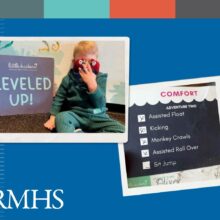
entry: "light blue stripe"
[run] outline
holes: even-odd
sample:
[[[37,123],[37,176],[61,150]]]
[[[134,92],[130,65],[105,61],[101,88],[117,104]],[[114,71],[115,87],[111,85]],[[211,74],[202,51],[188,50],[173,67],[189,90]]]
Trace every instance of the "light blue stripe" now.
[[[109,0],[61,0],[57,1],[51,0],[44,0],[44,18],[109,18],[110,11],[109,4],[110,6]]]

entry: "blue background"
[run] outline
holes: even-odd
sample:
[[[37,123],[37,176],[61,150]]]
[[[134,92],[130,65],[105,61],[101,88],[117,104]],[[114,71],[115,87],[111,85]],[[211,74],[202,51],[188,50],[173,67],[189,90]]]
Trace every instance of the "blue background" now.
[[[27,188],[43,189],[48,188],[64,188],[64,199],[65,205],[62,210],[54,211],[49,210],[27,211],[22,210],[6,211],[2,214],[4,219],[33,219],[123,219],[194,219],[214,219],[219,217],[219,203],[220,187],[148,195],[128,197],[122,197],[119,161],[117,144],[6,144],[5,149],[5,188],[11,188],[18,193]],[[216,75],[220,75],[220,20],[181,20],[177,19],[163,20],[140,20],[136,19],[130,20],[99,19],[65,20],[4,20],[4,36],[129,36],[131,40],[130,73],[130,85],[136,84]]]

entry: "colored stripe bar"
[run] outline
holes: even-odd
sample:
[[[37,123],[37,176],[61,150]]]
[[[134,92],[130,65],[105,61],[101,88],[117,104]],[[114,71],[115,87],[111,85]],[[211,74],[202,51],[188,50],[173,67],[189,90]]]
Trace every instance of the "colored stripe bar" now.
[[[176,0],[176,17],[179,18],[220,18],[220,0]]]
[[[220,0],[137,0],[133,1],[123,0],[59,0],[0,0],[0,18],[220,18]]]
[[[109,0],[63,0],[59,1],[49,0],[44,0],[45,2],[44,13],[44,17],[47,18],[109,18]]]
[[[43,18],[44,14],[44,0],[0,0],[0,18]]]
[[[176,0],[137,0],[133,1],[123,0],[111,0],[110,3],[110,17],[113,18],[175,18],[176,16]]]

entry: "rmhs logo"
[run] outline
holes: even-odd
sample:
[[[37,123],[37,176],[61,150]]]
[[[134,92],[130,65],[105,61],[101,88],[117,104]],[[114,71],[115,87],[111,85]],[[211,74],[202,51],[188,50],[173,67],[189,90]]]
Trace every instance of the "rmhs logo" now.
[[[62,189],[58,189],[54,190],[50,189],[46,189],[42,191],[35,189],[27,189],[23,192],[21,196],[19,192],[19,196],[14,193],[12,189],[8,189],[4,191],[0,189],[0,209],[37,209],[41,208],[46,209],[62,209],[64,205],[64,203],[62,197],[64,193]]]

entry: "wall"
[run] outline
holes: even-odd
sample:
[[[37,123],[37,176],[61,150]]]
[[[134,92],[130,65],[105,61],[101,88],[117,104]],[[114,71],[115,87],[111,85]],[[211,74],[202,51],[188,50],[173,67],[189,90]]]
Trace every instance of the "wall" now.
[[[77,42],[73,40],[53,40],[48,41],[43,39],[37,41],[35,40],[26,40],[4,41],[0,41],[0,55],[14,55],[23,56],[46,57],[50,57],[54,58],[55,62],[55,70],[54,93],[59,85],[62,79],[68,72],[71,67],[72,63],[72,57],[74,46]],[[107,93],[107,102],[111,103],[120,104],[125,104],[125,45],[123,41],[99,41],[97,42],[99,49],[99,60],[101,64],[101,72],[108,72]]]

